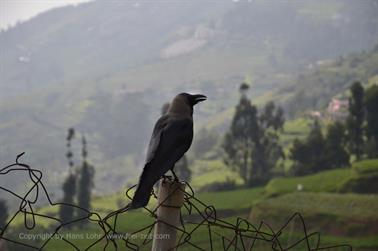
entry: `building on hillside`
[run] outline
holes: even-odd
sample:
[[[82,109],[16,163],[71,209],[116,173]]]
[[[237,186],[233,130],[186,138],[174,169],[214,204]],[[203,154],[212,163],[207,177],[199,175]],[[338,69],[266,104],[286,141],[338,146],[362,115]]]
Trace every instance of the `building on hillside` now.
[[[348,115],[349,101],[335,98],[333,98],[328,105],[326,112],[326,117],[332,120],[345,120]]]

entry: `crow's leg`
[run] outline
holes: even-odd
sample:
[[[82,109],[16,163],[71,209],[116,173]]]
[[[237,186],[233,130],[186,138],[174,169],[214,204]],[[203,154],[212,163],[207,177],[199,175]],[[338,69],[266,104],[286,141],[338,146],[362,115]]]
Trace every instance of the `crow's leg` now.
[[[174,177],[174,181],[179,182],[179,180],[172,167],[171,169],[170,169]]]

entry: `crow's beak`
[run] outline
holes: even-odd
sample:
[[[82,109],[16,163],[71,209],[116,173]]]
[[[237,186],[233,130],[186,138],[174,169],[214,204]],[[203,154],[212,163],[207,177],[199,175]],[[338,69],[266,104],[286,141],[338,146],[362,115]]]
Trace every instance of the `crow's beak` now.
[[[198,103],[206,100],[208,98],[204,95],[200,94],[195,94],[197,95],[192,95],[193,101],[194,101],[194,105]]]

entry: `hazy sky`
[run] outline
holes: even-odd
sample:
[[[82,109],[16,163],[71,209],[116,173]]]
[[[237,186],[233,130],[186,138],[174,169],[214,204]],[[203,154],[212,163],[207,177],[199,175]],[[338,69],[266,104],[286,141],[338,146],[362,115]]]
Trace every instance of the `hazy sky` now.
[[[78,4],[78,3],[90,1],[91,0],[0,0],[0,29],[4,29],[10,25],[14,25],[18,21],[24,21],[31,18],[40,13],[56,7],[72,4]]]

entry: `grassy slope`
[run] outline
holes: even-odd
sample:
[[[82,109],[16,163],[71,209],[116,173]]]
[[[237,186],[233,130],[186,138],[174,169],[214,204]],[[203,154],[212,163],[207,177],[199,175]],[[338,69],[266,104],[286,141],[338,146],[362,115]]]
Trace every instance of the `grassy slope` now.
[[[263,201],[255,205],[250,216],[251,221],[256,224],[262,219],[275,229],[281,226],[287,221],[289,216],[297,212],[301,213],[305,220],[307,231],[312,232],[317,231],[321,233],[321,243],[332,244],[338,244],[342,243],[351,245],[355,248],[378,248],[378,241],[374,237],[377,232],[376,224],[378,220],[376,212],[378,208],[378,195],[338,194],[296,192]],[[282,238],[293,238],[304,231],[298,221],[294,223],[289,224],[288,228],[284,229],[284,234]]]
[[[340,190],[345,183],[349,180],[357,178],[378,171],[378,158],[373,160],[366,160],[358,162],[353,163],[351,168],[338,169],[326,171],[311,175],[299,177],[279,178],[272,179],[265,188],[266,193],[269,195],[277,195],[284,194],[296,191],[299,184],[303,186],[303,191],[320,192],[336,192]]]
[[[223,182],[229,180],[234,180],[238,184],[242,184],[243,182],[239,175],[233,170],[229,167],[224,164],[221,160],[197,160],[190,167],[193,171],[193,176],[192,180],[190,184],[195,188],[200,188],[209,184],[217,182]]]
[[[296,212],[301,213],[304,217],[308,230],[313,231],[319,231],[321,234],[321,243],[332,244],[346,243],[353,246],[357,250],[375,250],[378,246],[378,241],[374,237],[378,230],[376,226],[378,219],[376,212],[378,209],[378,196],[375,194],[339,194],[337,193],[343,185],[347,184],[347,181],[376,174],[378,170],[378,159],[373,159],[353,163],[351,168],[331,170],[308,176],[287,178],[281,178],[273,179],[265,188],[265,195],[272,198],[261,200],[254,205],[250,218],[252,222],[256,224],[264,219],[265,221],[276,229],[281,226],[287,221],[288,217]],[[296,235],[300,236],[303,230],[299,228],[299,223],[297,220],[294,225],[285,230],[281,238],[285,240],[289,239],[293,240]],[[299,192],[297,188],[298,183],[303,185],[303,190]],[[298,232],[297,234],[293,233],[293,226]]]

